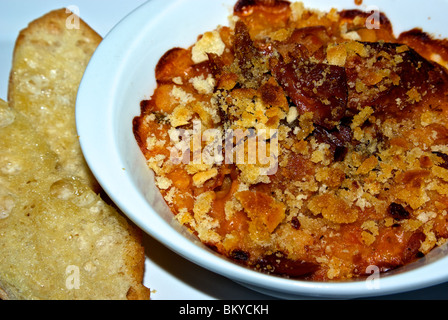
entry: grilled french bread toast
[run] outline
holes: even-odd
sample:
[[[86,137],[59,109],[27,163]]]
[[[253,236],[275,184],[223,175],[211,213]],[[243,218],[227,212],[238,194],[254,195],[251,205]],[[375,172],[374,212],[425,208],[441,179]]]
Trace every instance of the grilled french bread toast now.
[[[52,11],[40,18],[33,21],[18,35],[13,54],[13,62],[8,91],[8,101],[13,108],[23,113],[30,119],[33,126],[47,141],[52,150],[59,156],[61,165],[63,169],[86,180],[94,190],[99,191],[99,185],[89,169],[82,154],[77,134],[75,120],[75,104],[78,87],[86,67],[95,49],[101,41],[101,37],[81,19],[75,16],[79,23],[72,26],[73,14],[63,9]]]
[[[62,9],[51,12],[32,22],[19,35],[15,48],[8,97],[11,101],[9,106],[5,101],[0,102],[0,299],[87,300],[149,299],[150,291],[143,285],[144,265],[144,250],[141,244],[141,231],[130,222],[115,208],[101,198],[99,185],[87,167],[80,148],[76,131],[74,107],[78,85],[87,64],[101,37],[79,18],[79,29],[68,29],[65,24],[71,13]]]

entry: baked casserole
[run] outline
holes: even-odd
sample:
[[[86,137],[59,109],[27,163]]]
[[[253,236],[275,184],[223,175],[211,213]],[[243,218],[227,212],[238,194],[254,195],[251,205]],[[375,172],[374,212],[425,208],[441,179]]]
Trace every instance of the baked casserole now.
[[[141,101],[141,115],[133,119],[134,134],[149,167],[154,171],[156,184],[178,222],[184,225],[206,245],[228,258],[260,271],[289,277],[319,281],[352,279],[368,275],[374,270],[385,272],[412,262],[444,243],[448,237],[448,76],[445,68],[448,57],[446,41],[434,39],[417,29],[395,36],[390,22],[384,14],[351,10],[323,12],[305,8],[302,3],[276,0],[238,0],[228,26],[221,26],[200,36],[191,48],[173,48],[162,56],[156,68],[157,87],[149,100]]]

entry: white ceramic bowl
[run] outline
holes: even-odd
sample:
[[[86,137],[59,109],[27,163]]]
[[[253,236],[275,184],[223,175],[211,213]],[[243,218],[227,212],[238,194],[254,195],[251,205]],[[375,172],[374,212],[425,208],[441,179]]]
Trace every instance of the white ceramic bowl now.
[[[413,290],[441,283],[448,280],[448,259],[445,246],[435,250],[422,260],[372,281],[358,281],[326,283],[292,280],[264,274],[250,270],[223,258],[201,244],[174,221],[171,213],[155,187],[152,174],[147,168],[143,157],[135,141],[132,130],[132,119],[140,113],[140,101],[150,98],[155,87],[154,70],[159,58],[168,50],[174,47],[188,47],[196,41],[198,35],[222,25],[228,24],[228,18],[232,11],[235,0],[150,0],[122,20],[105,38],[95,53],[86,71],[79,90],[77,102],[77,124],[81,145],[88,163],[101,185],[121,210],[143,230],[183,257],[203,267],[263,293],[282,298],[322,297],[327,298],[347,298],[377,296]],[[371,9],[370,4],[374,4],[390,18],[397,33],[418,26],[437,35],[447,36],[442,30],[447,30],[443,15],[448,11],[448,2],[439,0],[425,2],[404,0],[396,1],[379,0],[356,7],[353,0],[335,1],[321,0],[305,1],[307,7],[327,10],[334,6],[339,9],[346,8]]]

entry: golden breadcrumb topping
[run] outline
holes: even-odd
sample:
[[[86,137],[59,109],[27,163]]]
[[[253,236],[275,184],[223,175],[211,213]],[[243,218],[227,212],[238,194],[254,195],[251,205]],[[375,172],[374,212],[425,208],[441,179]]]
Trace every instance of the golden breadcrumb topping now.
[[[156,69],[157,87],[151,99],[142,101],[142,114],[134,120],[134,133],[150,168],[155,172],[157,185],[176,218],[204,243],[223,255],[260,271],[320,281],[349,279],[368,275],[369,266],[376,266],[383,272],[408,264],[445,242],[448,236],[447,222],[448,192],[448,75],[443,66],[447,60],[446,42],[439,40],[428,43],[428,36],[416,29],[395,38],[389,20],[381,13],[378,29],[370,27],[369,14],[354,10],[322,12],[305,8],[302,3],[281,1],[240,1],[236,4],[229,24],[206,33],[189,49],[173,48],[162,57]]]

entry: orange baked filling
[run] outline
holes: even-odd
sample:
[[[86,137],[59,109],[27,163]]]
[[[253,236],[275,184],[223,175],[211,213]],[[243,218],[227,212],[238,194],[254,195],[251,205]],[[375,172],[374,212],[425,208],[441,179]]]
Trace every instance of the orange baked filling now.
[[[141,102],[142,114],[134,119],[134,133],[149,166],[155,173],[156,184],[178,221],[189,228],[205,244],[227,257],[260,271],[319,281],[349,279],[366,275],[371,265],[383,272],[408,264],[444,243],[448,236],[448,75],[443,65],[447,59],[446,41],[432,39],[415,29],[396,38],[386,17],[381,14],[380,29],[366,27],[370,14],[357,11],[331,11],[326,13],[305,9],[302,4],[283,1],[239,1],[235,6],[230,26],[222,26],[199,37],[198,42],[188,49],[174,48],[162,57],[156,69],[157,86],[151,99]],[[213,161],[195,161],[191,140],[186,156],[190,161],[173,161],[172,152],[180,147],[179,129],[193,131],[195,121],[201,125],[199,130],[217,129],[224,134],[227,130],[276,129],[278,142],[275,171],[266,171],[266,163],[226,162],[221,154],[212,154]],[[199,145],[203,152],[209,141],[205,138]],[[248,153],[247,140],[242,139],[243,149]],[[274,138],[267,136],[266,142],[269,147]]]

